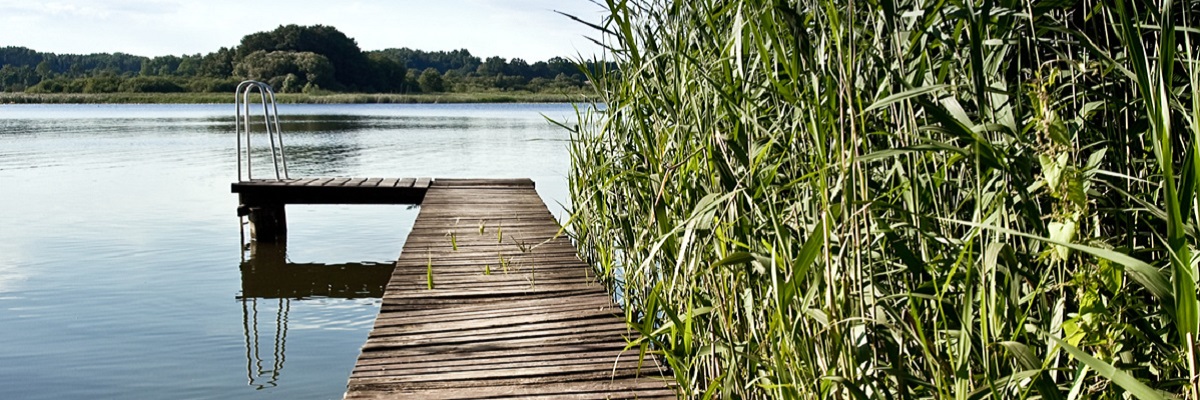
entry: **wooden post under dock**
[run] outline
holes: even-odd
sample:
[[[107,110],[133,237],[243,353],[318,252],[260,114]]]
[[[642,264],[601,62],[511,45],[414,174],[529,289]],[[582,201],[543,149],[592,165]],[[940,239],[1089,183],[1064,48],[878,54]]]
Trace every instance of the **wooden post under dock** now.
[[[626,349],[628,343],[640,337],[626,325],[623,314],[565,236],[528,179],[491,180],[431,179],[421,188],[410,187],[408,191],[370,192],[374,196],[392,196],[422,207],[385,290],[381,308],[348,382],[347,399],[487,399],[510,398],[574,399],[676,399],[672,377],[652,353],[640,358],[638,348]],[[326,187],[318,181],[299,183],[278,184],[233,186],[247,208],[247,200],[261,204],[294,204],[281,193],[290,189],[290,196],[309,196],[305,202],[331,200],[338,189],[327,189],[319,200],[309,186]]]

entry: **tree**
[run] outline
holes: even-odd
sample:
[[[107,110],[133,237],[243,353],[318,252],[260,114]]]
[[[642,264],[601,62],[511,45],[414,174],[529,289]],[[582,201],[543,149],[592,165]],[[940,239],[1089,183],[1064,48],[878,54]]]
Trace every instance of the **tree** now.
[[[507,63],[506,75],[514,75],[523,77],[527,79],[532,78],[530,66],[526,61],[520,58],[514,58]]]
[[[444,90],[442,77],[435,68],[426,68],[417,80],[422,92],[428,93],[441,92]]]
[[[197,75],[202,58],[199,54],[196,54],[191,56],[183,56],[175,71],[175,75],[180,76],[192,77]]]
[[[477,69],[477,73],[480,75],[487,76],[502,75],[507,72],[507,62],[503,57],[494,56],[486,59]]]
[[[296,92],[307,86],[311,88],[313,84],[319,88],[326,88],[335,84],[333,78],[334,68],[329,59],[322,55],[309,52],[276,51],[268,52],[259,50],[248,55],[234,67],[234,74],[240,78],[264,81],[270,84],[277,90],[281,92]]]
[[[367,54],[371,69],[371,78],[368,85],[376,91],[388,93],[399,93],[405,90],[405,81],[407,70],[403,65],[391,58],[379,52],[374,52]]]
[[[27,66],[32,68],[44,60],[44,55],[28,48],[22,47],[7,46],[0,49],[0,65]]]
[[[302,26],[294,25],[282,25],[271,32],[259,32],[245,36],[235,53],[235,63],[239,63],[257,51],[272,52],[280,51],[289,52],[314,53],[325,57],[333,67],[333,82],[353,88],[368,86],[370,79],[370,66],[366,55],[361,50],[355,41],[333,27],[320,25]]]
[[[38,83],[39,79],[34,69],[28,66],[23,66],[15,67],[12,65],[7,64],[0,67],[0,91],[19,92]]]
[[[142,63],[141,69],[139,74],[142,76],[168,76],[173,75],[178,68],[182,61],[181,57],[167,55],[169,56],[163,56],[145,59]]]
[[[217,51],[206,55],[200,60],[196,75],[218,78],[230,77],[233,73],[233,64],[234,52],[228,48],[222,47]]]
[[[49,62],[44,60],[39,62],[35,68],[35,71],[39,77],[43,80],[49,79],[54,76],[54,72]]]

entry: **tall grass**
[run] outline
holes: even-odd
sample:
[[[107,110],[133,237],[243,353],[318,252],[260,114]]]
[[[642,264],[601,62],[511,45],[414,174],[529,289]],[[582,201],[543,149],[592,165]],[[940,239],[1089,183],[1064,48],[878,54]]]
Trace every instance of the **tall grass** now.
[[[571,227],[586,256],[623,301],[630,324],[645,336],[637,345],[667,361],[685,396],[695,398],[997,398],[1198,398],[1197,226],[1200,221],[1200,5],[1195,2],[956,0],[824,0],[728,1],[606,0],[610,16],[596,29],[620,68],[591,76],[607,109],[583,114],[573,141],[570,180],[574,211]]]

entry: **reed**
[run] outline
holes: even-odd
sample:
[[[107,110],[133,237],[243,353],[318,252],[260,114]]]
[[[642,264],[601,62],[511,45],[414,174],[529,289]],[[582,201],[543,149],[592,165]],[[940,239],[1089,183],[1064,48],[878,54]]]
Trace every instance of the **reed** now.
[[[1200,218],[1200,57],[1197,2],[1096,0],[1058,2],[901,0],[853,2],[831,0],[735,1],[607,0],[609,16],[595,27],[618,69],[591,71],[604,108],[581,109],[571,148],[572,233],[588,260],[624,307],[629,324],[644,337],[633,345],[664,359],[688,398],[897,398],[1198,399],[1197,225]]]

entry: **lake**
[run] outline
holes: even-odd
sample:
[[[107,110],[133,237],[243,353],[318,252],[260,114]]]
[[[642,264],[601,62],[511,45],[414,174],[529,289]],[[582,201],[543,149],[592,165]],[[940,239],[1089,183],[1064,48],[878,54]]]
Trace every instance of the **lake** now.
[[[288,206],[288,240],[283,246],[246,245],[230,184],[237,176],[232,106],[228,105],[0,105],[0,399],[124,398],[339,398],[380,305],[379,295],[418,211],[414,206]],[[574,121],[575,109],[569,104],[451,105],[280,105],[290,176],[533,178],[541,196],[559,218],[567,201],[568,132],[546,120]],[[267,158],[255,159],[255,177],[267,177]]]

